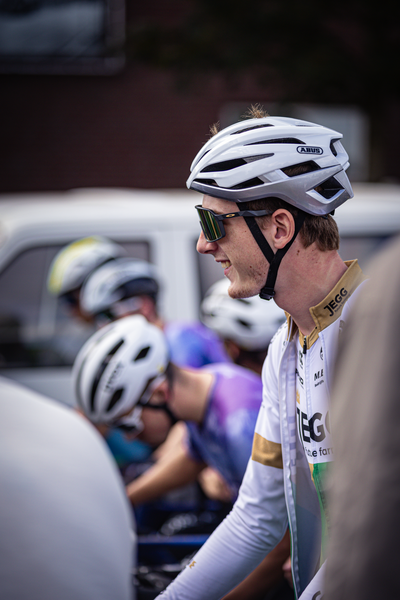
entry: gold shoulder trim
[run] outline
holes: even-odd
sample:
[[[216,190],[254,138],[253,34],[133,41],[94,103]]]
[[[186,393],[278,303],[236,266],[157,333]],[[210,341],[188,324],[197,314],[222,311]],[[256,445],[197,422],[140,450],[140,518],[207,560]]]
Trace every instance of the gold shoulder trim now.
[[[255,461],[267,466],[283,469],[281,444],[269,441],[255,432],[253,441],[252,458]]]

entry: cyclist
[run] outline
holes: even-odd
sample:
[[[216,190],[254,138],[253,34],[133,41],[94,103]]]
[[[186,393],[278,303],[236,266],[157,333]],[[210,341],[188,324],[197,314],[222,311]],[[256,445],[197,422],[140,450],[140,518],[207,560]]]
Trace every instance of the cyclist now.
[[[146,261],[132,258],[121,258],[104,265],[98,269],[87,279],[80,292],[80,303],[84,312],[89,318],[93,319],[98,326],[130,314],[142,314],[150,322],[163,329],[168,341],[172,361],[182,366],[199,367],[210,363],[230,361],[218,336],[200,322],[195,321],[191,322],[178,321],[166,322],[162,319],[158,308],[161,286],[161,277],[154,265]]]
[[[88,340],[78,355],[74,365],[73,374],[79,407],[92,422],[100,427],[113,425],[123,430],[131,420],[138,431],[138,438],[157,447],[162,442],[173,424],[180,420],[187,420],[188,449],[179,453],[182,469],[177,469],[165,480],[156,483],[161,487],[157,494],[165,493],[161,486],[172,487],[173,477],[187,479],[188,469],[196,475],[204,468],[204,462],[215,465],[229,483],[232,497],[236,496],[250,454],[255,421],[261,401],[261,380],[257,375],[248,370],[233,364],[220,364],[208,365],[200,369],[190,369],[179,367],[171,362],[166,337],[159,328],[151,324],[140,314],[120,319],[104,327]],[[137,504],[151,499],[151,490],[139,491],[136,479],[129,491],[132,503]],[[232,428],[231,423],[239,417],[241,421]],[[145,475],[150,478],[150,468]],[[142,397],[145,389],[145,403]],[[169,470],[164,465],[165,473]],[[151,394],[146,388],[150,386]]]
[[[47,287],[50,294],[58,298],[62,313],[56,336],[52,339],[52,349],[59,358],[62,364],[72,364],[80,348],[83,344],[94,331],[93,320],[82,312],[79,301],[79,294],[82,285],[87,276],[102,264],[124,254],[124,249],[107,238],[100,236],[90,236],[75,241],[62,248],[55,256],[50,266],[47,279]]]
[[[252,455],[234,508],[194,558],[191,568],[186,568],[163,593],[163,600],[181,598],[187,600],[220,598],[247,576],[284,535],[289,519],[291,535],[293,581],[297,597],[318,598],[321,594],[327,528],[325,474],[333,457],[329,412],[329,384],[340,330],[364,278],[356,260],[344,263],[338,253],[339,233],[331,213],[354,194],[345,171],[350,164],[339,133],[319,125],[295,119],[267,116],[255,110],[251,118],[235,124],[215,134],[200,151],[193,162],[187,186],[204,194],[203,205],[196,206],[202,229],[197,248],[200,253],[209,254],[220,264],[230,282],[229,293],[232,298],[243,298],[258,294],[264,299],[272,299],[289,314],[287,323],[272,340],[263,369],[263,399],[255,430]]]
[[[79,406],[86,416],[104,433],[108,426],[118,427],[148,443],[156,445],[163,441],[171,427],[177,420],[185,422],[186,436],[183,446],[173,446],[170,452],[127,486],[127,494],[135,507],[195,480],[201,471],[208,465],[216,469],[228,484],[231,501],[236,497],[250,454],[255,423],[261,400],[261,380],[257,374],[234,364],[215,364],[196,369],[181,368],[170,362],[167,343],[163,332],[139,314],[120,319],[104,327],[90,338],[77,357],[73,371],[73,376]],[[288,539],[274,553],[276,563],[271,576],[271,585],[281,578],[281,567],[288,553]]]
[[[133,258],[120,258],[103,265],[87,278],[80,292],[80,304],[88,319],[92,319],[98,327],[122,317],[134,314],[142,314],[151,323],[161,328],[165,333],[169,348],[171,361],[181,366],[199,367],[203,365],[218,362],[226,362],[230,360],[219,337],[211,330],[198,321],[187,322],[178,320],[166,323],[160,314],[159,307],[162,301],[162,279],[156,267],[147,261]],[[151,451],[150,447],[137,440],[130,441],[125,438],[118,429],[109,428],[106,440],[121,467],[128,469],[125,474],[128,480],[136,470],[137,458],[147,459]],[[179,439],[182,434],[181,424],[177,424],[171,433],[168,445],[175,439]],[[158,451],[159,455],[164,450],[160,448]]]
[[[47,282],[49,292],[59,298],[68,307],[71,314],[87,321],[87,315],[81,312],[79,300],[79,293],[85,279],[101,265],[125,254],[124,248],[102,236],[95,235],[76,240],[60,250],[54,258],[50,266]]]
[[[279,327],[286,319],[284,312],[272,301],[267,305],[257,296],[244,299],[233,299],[228,295],[229,281],[225,278],[213,284],[206,293],[201,305],[200,319],[209,328],[216,332],[222,339],[228,354],[235,363],[250,369],[261,375],[262,366],[267,354],[269,343]]]

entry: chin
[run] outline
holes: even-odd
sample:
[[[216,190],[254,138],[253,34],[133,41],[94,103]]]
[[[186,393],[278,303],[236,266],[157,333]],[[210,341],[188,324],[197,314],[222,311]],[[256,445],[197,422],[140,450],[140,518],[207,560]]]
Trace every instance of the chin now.
[[[259,291],[256,289],[244,286],[236,285],[233,282],[228,289],[229,296],[234,299],[248,298],[253,296],[258,295]]]

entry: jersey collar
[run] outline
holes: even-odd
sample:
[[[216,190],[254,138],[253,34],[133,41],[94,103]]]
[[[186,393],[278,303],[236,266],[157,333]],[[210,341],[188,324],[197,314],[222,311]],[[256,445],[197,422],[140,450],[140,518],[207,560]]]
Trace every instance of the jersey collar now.
[[[304,337],[306,337],[306,343],[308,350],[318,338],[319,333],[338,319],[341,315],[344,305],[356,289],[366,278],[359,265],[356,259],[351,261],[344,261],[348,268],[327,296],[317,305],[309,309],[315,325],[314,329],[308,336],[303,336],[300,331],[299,333],[302,344],[304,344]],[[292,331],[291,340],[297,329],[297,327],[288,314],[289,322],[289,332],[291,323]]]

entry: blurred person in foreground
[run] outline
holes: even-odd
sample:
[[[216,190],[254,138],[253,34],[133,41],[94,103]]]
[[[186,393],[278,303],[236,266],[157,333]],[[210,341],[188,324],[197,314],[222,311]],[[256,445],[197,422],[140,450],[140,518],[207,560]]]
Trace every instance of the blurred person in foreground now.
[[[74,411],[4,378],[0,379],[0,599],[8,600],[134,600],[131,571],[135,565],[136,547],[135,525],[120,476],[113,460],[103,440],[91,425]]]
[[[272,341],[262,371],[263,399],[256,425],[252,453],[237,499],[232,510],[194,557],[192,569],[187,567],[163,592],[162,599],[209,600],[220,598],[245,578],[281,540],[290,524],[293,580],[296,597],[318,598],[322,593],[327,527],[325,477],[333,457],[329,412],[329,386],[340,330],[364,277],[356,261],[344,262],[339,254],[339,232],[331,213],[354,194],[345,171],[349,167],[348,156],[341,143],[341,134],[317,124],[283,117],[270,117],[257,108],[251,111],[250,118],[215,133],[193,160],[187,186],[204,194],[202,205],[196,206],[201,226],[197,248],[200,253],[212,255],[230,281],[229,294],[236,299],[259,295],[264,299],[272,299],[288,313],[288,320]],[[244,597],[252,598],[250,588]]]
[[[332,424],[335,442],[335,464],[333,470],[330,495],[331,533],[326,571],[325,600],[375,600],[379,598],[400,598],[398,567],[400,560],[399,534],[400,478],[400,403],[399,399],[400,381],[400,305],[399,301],[400,285],[400,238],[396,237],[369,265],[370,280],[355,304],[342,336],[332,395]]]
[[[74,367],[74,379],[78,403],[83,413],[104,434],[109,426],[118,427],[123,431],[157,446],[165,439],[173,424],[179,420],[185,422],[185,440],[181,445],[174,444],[166,454],[143,474],[127,486],[127,495],[135,507],[195,480],[206,466],[211,466],[221,474],[227,485],[226,501],[230,503],[236,498],[250,454],[255,423],[261,400],[261,381],[258,375],[237,365],[227,363],[208,365],[198,369],[179,367],[169,361],[169,352],[165,336],[159,328],[147,322],[143,316],[135,315],[120,319],[104,327],[90,338],[77,357]],[[289,539],[288,535],[270,556],[271,569],[269,575],[271,588],[282,579],[281,567],[289,552]]]

